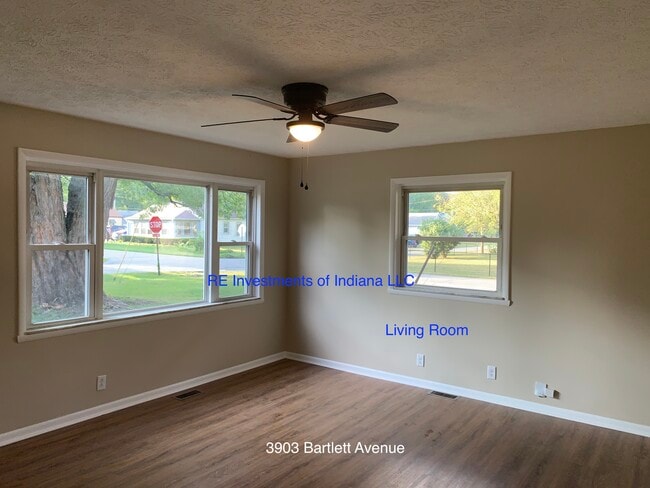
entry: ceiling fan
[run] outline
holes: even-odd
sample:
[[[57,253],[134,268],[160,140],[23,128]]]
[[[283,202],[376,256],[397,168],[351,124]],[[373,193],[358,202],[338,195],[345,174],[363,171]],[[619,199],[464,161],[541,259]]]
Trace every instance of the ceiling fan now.
[[[320,83],[289,83],[281,88],[285,105],[280,104],[250,95],[233,94],[233,96],[240,97],[280,111],[288,115],[288,117],[280,117],[229,122],[202,125],[201,127],[210,127],[254,122],[287,120],[287,127],[290,133],[287,142],[308,142],[317,138],[324,129],[325,124],[331,124],[388,133],[397,128],[399,123],[340,115],[345,113],[397,104],[397,100],[386,93],[378,93],[333,103],[326,104],[328,88]]]

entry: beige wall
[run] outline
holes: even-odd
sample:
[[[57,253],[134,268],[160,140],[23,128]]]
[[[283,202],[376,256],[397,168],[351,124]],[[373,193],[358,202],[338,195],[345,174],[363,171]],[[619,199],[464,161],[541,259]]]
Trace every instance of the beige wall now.
[[[290,272],[295,275],[353,274],[385,276],[388,271],[389,178],[505,171],[513,173],[511,263],[512,307],[437,299],[391,295],[384,289],[337,288],[292,290],[289,297],[288,350],[330,359],[643,424],[650,425],[650,252],[650,125],[444,145],[310,159],[308,192],[299,189],[299,161],[293,161],[290,188]],[[469,338],[397,338],[384,336],[385,323],[469,325]],[[532,393],[534,380],[543,380],[562,394],[559,400],[538,400]],[[485,380],[487,364],[498,365],[498,381]],[[426,353],[426,368],[415,367],[415,354]]]
[[[0,246],[0,273],[3,283],[0,298],[0,433],[287,350],[649,425],[650,383],[650,263],[647,249],[649,240],[650,125],[435,146],[310,159],[309,192],[299,190],[298,160],[289,167],[284,159],[186,139],[8,105],[0,104],[0,206],[6,214]],[[385,275],[388,271],[388,184],[391,177],[513,171],[512,244],[512,307],[390,295],[383,289],[266,289],[266,303],[22,343],[16,343],[17,295],[16,148],[20,147],[255,178],[266,179],[266,274],[310,275],[337,274]],[[385,338],[384,323],[434,323],[470,326],[469,338]],[[538,400],[531,394],[534,380],[543,380],[561,392],[560,400]],[[109,388],[103,392],[94,391],[97,374],[108,374]],[[485,365],[498,365],[498,381],[485,380]],[[428,355],[425,369],[415,367],[415,353]]]
[[[287,162],[283,159],[201,142],[9,105],[0,104],[0,206],[4,215],[0,240],[0,275],[3,281],[0,302],[0,433],[222,369],[283,350],[282,337],[286,308],[286,292],[281,289],[267,289],[265,303],[248,306],[58,337],[18,344],[15,339],[17,330],[17,148],[19,147],[262,179],[266,180],[266,272],[284,275],[286,268],[286,246],[283,237],[287,231]],[[108,374],[108,390],[95,392],[95,377],[99,374]]]

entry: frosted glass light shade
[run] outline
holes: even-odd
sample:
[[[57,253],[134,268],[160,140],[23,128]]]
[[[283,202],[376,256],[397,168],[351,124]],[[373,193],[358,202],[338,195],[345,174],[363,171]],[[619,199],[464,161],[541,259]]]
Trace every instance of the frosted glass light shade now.
[[[287,123],[287,126],[291,135],[300,142],[309,142],[317,138],[321,133],[324,127],[323,123],[314,121],[308,122],[297,121]]]

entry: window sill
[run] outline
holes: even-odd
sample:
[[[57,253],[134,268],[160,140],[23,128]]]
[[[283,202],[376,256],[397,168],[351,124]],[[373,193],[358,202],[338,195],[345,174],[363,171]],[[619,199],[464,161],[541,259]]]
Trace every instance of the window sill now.
[[[83,322],[61,325],[56,327],[36,329],[21,333],[17,337],[18,343],[59,336],[99,330],[126,325],[138,324],[155,320],[180,317],[219,310],[264,303],[264,299],[260,297],[247,297],[242,299],[219,303],[201,304],[173,309],[169,309],[137,315],[133,314],[107,318],[90,322]]]
[[[391,287],[387,289],[390,294],[422,297],[442,299],[446,299],[471,302],[510,306],[513,302],[508,299],[472,296],[461,295],[448,293],[432,292],[406,289],[402,288]]]

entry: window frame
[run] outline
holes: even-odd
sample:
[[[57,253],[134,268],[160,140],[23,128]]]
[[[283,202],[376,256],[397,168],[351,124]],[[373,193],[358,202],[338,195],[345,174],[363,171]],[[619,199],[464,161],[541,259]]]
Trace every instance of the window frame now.
[[[94,264],[96,260],[97,250],[95,232],[96,232],[94,206],[95,208],[95,177],[92,172],[85,171],[75,168],[71,168],[60,171],[46,171],[40,167],[31,167],[26,169],[25,174],[27,185],[29,185],[29,172],[54,173],[69,176],[86,177],[86,231],[87,239],[85,243],[40,243],[34,244],[30,242],[29,235],[31,227],[30,212],[25,212],[25,226],[26,230],[24,251],[26,255],[26,269],[30,276],[26,292],[29,295],[24,298],[31,304],[32,296],[32,265],[34,253],[41,251],[63,252],[70,251],[83,251],[88,254],[86,259],[85,286],[86,290],[85,316],[48,322],[63,326],[79,322],[96,314],[95,269]],[[28,191],[23,201],[27,209],[30,207],[30,195]]]
[[[18,234],[19,299],[18,342],[42,338],[149,321],[165,317],[177,316],[264,302],[264,291],[262,287],[250,287],[247,294],[220,301],[214,287],[207,285],[207,275],[219,273],[219,257],[213,258],[218,223],[217,200],[216,196],[219,189],[237,189],[249,192],[249,220],[251,227],[248,267],[250,276],[263,276],[263,234],[265,181],[260,180],[97,158],[18,148]],[[160,182],[201,186],[206,188],[205,227],[206,225],[204,297],[202,301],[172,306],[147,309],[126,313],[103,315],[103,260],[97,257],[103,256],[104,238],[103,183],[105,177],[138,179]],[[29,240],[29,171],[88,176],[88,242],[80,245],[91,248],[88,255],[88,298],[89,318],[53,321],[31,327],[32,248],[44,246],[31,244]],[[45,247],[62,251],[67,250],[68,245],[53,244]]]
[[[417,285],[412,287],[404,286],[393,286],[388,288],[389,293],[508,305],[512,303],[510,299],[510,225],[512,172],[500,172],[498,173],[486,173],[420,177],[394,178],[390,180],[390,227],[389,250],[389,274],[400,276],[406,275],[406,258],[408,250],[408,210],[407,195],[411,192],[426,192],[501,189],[500,220],[500,235],[499,239],[485,238],[467,238],[468,242],[474,240],[482,241],[500,240],[497,279],[497,292],[492,292],[473,289]]]
[[[218,215],[218,191],[229,191],[247,193],[247,207],[246,224],[247,228],[246,237],[247,241],[219,241],[218,218],[216,222],[214,239],[212,246],[214,250],[211,254],[216,258],[216,274],[220,274],[220,250],[222,246],[241,246],[246,248],[249,257],[246,272],[246,277],[261,276],[253,274],[255,270],[255,238],[256,230],[254,214],[252,210],[254,203],[253,193],[249,188],[231,185],[219,185],[215,190],[215,205],[214,209],[215,215]],[[252,296],[255,292],[256,287],[249,286],[247,294],[230,297],[220,297],[220,287],[211,287],[211,293],[221,303],[225,303],[239,300],[243,298]]]

